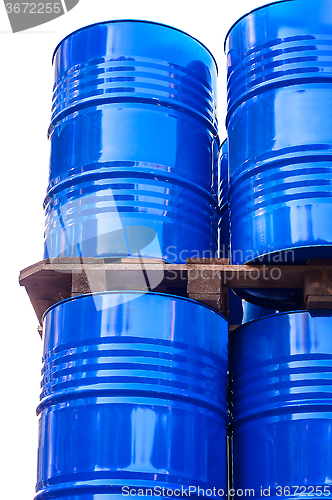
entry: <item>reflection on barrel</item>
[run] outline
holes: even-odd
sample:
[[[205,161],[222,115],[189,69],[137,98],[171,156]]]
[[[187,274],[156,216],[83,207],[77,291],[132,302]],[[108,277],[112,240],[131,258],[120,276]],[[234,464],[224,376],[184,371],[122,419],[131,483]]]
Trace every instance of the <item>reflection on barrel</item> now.
[[[235,489],[254,489],[256,498],[263,497],[262,488],[270,491],[269,497],[288,497],[286,487],[291,487],[292,498],[300,498],[299,493],[305,491],[313,496],[321,496],[318,489],[331,484],[332,478],[332,311],[301,312],[280,313],[245,324],[233,332],[230,345],[232,415],[231,430],[234,456],[233,461],[233,477]],[[295,494],[295,486],[303,488]]]
[[[216,64],[210,52],[199,42],[181,31],[155,23],[135,21],[117,21],[93,25],[74,32],[60,43],[54,54],[55,76],[52,119],[49,131],[51,142],[50,175],[46,201],[45,257],[72,256],[95,257],[110,257],[137,256],[162,258],[169,261],[185,262],[188,257],[208,256],[204,252],[214,256],[217,249],[217,164],[218,146],[216,111]]]
[[[105,292],[62,301],[49,309],[44,319],[44,362],[41,400],[38,410],[40,421],[37,491],[37,500],[53,498],[99,499],[98,494],[108,495],[107,500],[120,492],[123,486],[148,488],[161,487],[174,489],[192,485],[204,488],[220,488],[226,491],[226,439],[227,411],[226,399],[227,357],[227,322],[220,314],[205,306],[188,299],[155,293],[129,292]]]

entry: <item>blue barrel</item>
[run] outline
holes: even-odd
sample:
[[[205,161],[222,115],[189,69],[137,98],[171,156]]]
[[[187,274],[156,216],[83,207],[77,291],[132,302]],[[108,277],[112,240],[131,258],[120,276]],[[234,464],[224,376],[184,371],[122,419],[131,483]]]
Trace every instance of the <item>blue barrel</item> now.
[[[182,31],[153,22],[122,20],[96,24],[81,29],[67,36],[57,47],[54,54],[55,78],[51,124],[49,130],[51,149],[49,183],[46,200],[45,258],[62,256],[105,257],[141,256],[148,258],[161,258],[171,262],[185,262],[188,257],[214,256],[217,249],[218,217],[217,209],[218,143],[216,109],[216,88],[217,68],[214,58],[203,44]]]
[[[293,498],[331,496],[332,492],[332,317],[332,311],[280,313],[245,324],[233,332],[230,343],[232,417],[231,428],[233,451],[233,488],[238,491],[237,497],[241,497],[241,490],[254,490],[250,497],[261,498],[266,497]]]
[[[157,293],[130,292],[126,291],[87,295],[62,301],[47,311],[44,320],[44,359],[41,401],[37,411],[40,416],[37,488],[37,499],[111,500],[112,496],[122,492],[122,487],[151,488],[188,489],[190,485],[204,489],[217,488],[212,496],[219,497],[226,491],[226,427],[228,420],[226,398],[227,374],[227,322],[219,313],[193,300]]]
[[[254,11],[240,19],[231,29],[227,36],[225,48],[228,64],[228,102],[227,125],[229,148],[231,231],[232,263],[242,264],[257,259],[273,263],[284,262],[300,262],[309,259],[330,257],[332,241],[332,65],[332,12],[330,0],[297,0],[276,2]]]

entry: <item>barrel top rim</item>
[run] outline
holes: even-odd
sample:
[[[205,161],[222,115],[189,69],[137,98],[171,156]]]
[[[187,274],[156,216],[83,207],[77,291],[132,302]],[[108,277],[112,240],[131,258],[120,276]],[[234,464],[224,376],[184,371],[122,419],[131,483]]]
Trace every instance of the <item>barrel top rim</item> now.
[[[55,56],[61,44],[67,39],[73,35],[83,30],[94,27],[100,25],[106,24],[125,23],[137,23],[150,24],[164,27],[181,33],[187,36],[198,43],[208,52],[212,59],[215,65],[218,76],[218,65],[216,60],[214,56],[207,46],[199,40],[183,30],[174,27],[166,24],[155,21],[144,20],[136,19],[113,19],[115,20],[102,21],[90,24],[77,29],[70,33],[66,36],[59,42],[54,50],[52,58],[52,65],[54,62]]]
[[[216,310],[205,304],[189,298],[172,294],[153,291],[146,292],[141,290],[107,290],[109,291],[104,291],[82,294],[67,298],[60,301],[54,304],[45,310],[42,316],[43,321],[48,313],[55,308],[67,302],[74,301],[77,299],[91,297],[99,295],[124,294],[140,294],[141,296],[148,295],[152,295],[163,296],[173,298],[187,302],[193,303],[199,306],[201,306],[217,315],[227,322],[226,318],[222,314]]]
[[[236,333],[244,327],[246,327],[257,322],[268,319],[282,316],[287,315],[300,314],[307,313],[311,315],[318,316],[319,316],[323,313],[327,316],[332,316],[332,310],[326,309],[312,309],[310,310],[306,309],[299,309],[301,310],[284,311],[277,313],[275,313],[258,318],[253,320],[247,321],[247,322],[240,325],[234,330],[233,329],[232,335]]]
[[[226,46],[227,40],[231,32],[236,25],[240,23],[243,19],[252,14],[260,10],[270,7],[270,6],[284,3],[294,1],[298,1],[296,0],[274,0],[276,1],[271,2],[259,7],[255,8],[248,12],[243,15],[233,23],[227,32],[224,42],[224,53],[226,53]]]

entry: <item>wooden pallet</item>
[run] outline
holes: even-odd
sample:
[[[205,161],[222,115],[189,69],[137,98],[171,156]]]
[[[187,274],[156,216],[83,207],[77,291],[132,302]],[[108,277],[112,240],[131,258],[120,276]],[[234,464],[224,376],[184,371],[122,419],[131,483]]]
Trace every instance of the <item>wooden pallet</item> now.
[[[208,305],[221,312],[227,317],[228,309],[228,288],[270,288],[303,289],[301,307],[308,309],[332,309],[332,260],[308,261],[307,265],[230,265],[226,259],[188,259],[186,264],[166,263],[156,259],[135,259],[131,258],[117,259],[69,258],[56,258],[43,260],[21,271],[19,279],[20,285],[25,287],[41,326],[42,316],[48,307],[64,299],[81,294],[109,290],[152,290],[183,295]]]

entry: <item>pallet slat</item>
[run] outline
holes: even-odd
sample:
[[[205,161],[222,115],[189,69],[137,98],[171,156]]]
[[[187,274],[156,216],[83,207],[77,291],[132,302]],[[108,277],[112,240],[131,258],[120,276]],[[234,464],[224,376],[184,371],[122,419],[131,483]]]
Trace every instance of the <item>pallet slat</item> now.
[[[21,271],[19,279],[20,286],[25,286],[39,321],[42,325],[42,316],[46,309],[58,301],[80,294],[108,290],[151,290],[183,294],[207,304],[227,315],[228,288],[292,288],[303,289],[303,308],[332,308],[332,261],[308,261],[307,265],[285,265],[279,266],[275,264],[263,265],[230,265],[226,259],[188,259],[186,264],[165,263],[156,259],[128,259],[58,258],[51,260],[47,259],[37,263]]]

